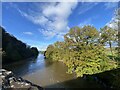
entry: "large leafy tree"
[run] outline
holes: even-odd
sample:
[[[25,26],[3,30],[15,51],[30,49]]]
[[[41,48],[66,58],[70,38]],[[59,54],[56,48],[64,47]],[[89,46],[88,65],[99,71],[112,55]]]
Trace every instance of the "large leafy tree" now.
[[[64,42],[57,42],[52,45],[50,45],[47,49],[45,54],[47,58],[48,58],[54,61],[58,61],[62,60],[62,62],[66,64],[68,67],[68,73],[73,73],[74,71],[77,75],[78,76],[83,76],[85,74],[93,74],[101,72],[107,70],[109,70],[116,67],[116,63],[115,65],[114,61],[110,60],[105,53],[105,49],[102,45],[98,43],[99,37],[99,33],[97,29],[92,26],[88,26],[90,25],[86,26],[82,27],[84,28],[75,27],[71,28],[69,32],[64,36]]]
[[[117,26],[118,36],[117,34],[118,38],[118,56],[120,56],[120,8],[118,8],[115,12],[115,21],[114,21]]]
[[[107,26],[103,27],[105,28],[101,28],[100,35],[101,39],[100,37],[100,43],[105,44],[103,45],[108,44],[109,44],[109,46],[113,57],[112,43],[115,43],[117,40],[117,33],[115,29],[114,31],[114,29]]]
[[[108,26],[113,29],[117,32],[116,34],[117,38],[118,48],[117,47],[118,51],[118,56],[120,56],[120,8],[119,8],[115,10],[114,16],[112,20],[111,21]]]

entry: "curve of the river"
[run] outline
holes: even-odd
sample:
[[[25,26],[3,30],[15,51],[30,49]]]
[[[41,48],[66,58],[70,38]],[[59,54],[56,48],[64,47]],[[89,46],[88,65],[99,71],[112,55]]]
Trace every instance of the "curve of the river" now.
[[[95,82],[88,81],[82,78],[76,78],[76,75],[74,74],[69,74],[65,73],[67,72],[67,67],[61,62],[57,62],[51,63],[44,59],[44,58],[43,54],[38,54],[40,55],[36,58],[38,59],[32,58],[30,58],[26,60],[11,64],[5,66],[4,68],[7,68],[5,69],[10,70],[18,76],[19,76],[34,83],[43,87],[53,87],[51,88],[55,87],[59,88],[64,87],[71,88],[76,87],[80,88],[84,88],[88,87],[86,88],[104,87]]]

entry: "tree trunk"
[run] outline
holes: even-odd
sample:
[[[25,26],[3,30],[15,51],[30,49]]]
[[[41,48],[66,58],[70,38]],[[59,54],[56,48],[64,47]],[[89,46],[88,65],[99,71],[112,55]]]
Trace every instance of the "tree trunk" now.
[[[110,49],[112,56],[113,61],[114,59],[112,48],[112,45],[110,41],[109,42]]]

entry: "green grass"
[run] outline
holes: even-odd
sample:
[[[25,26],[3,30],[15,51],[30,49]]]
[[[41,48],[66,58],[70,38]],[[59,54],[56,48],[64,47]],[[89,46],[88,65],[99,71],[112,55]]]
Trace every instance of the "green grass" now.
[[[114,56],[119,56],[117,55],[118,51],[119,50],[116,50],[113,46],[112,51]],[[106,48],[106,54],[108,55],[112,55],[110,48]]]

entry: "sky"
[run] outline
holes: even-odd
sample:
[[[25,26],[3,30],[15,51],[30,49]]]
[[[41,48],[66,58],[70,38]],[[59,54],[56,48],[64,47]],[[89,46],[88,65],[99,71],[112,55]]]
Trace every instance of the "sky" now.
[[[24,42],[28,45],[36,47],[40,50],[46,50],[47,46],[57,41],[63,41],[64,39],[64,37],[63,36],[69,31],[71,27],[77,26],[82,27],[85,25],[90,25],[94,26],[98,30],[106,25],[110,23],[114,16],[114,12],[117,7],[118,7],[118,3],[112,2],[2,2],[2,27],[4,27],[7,32],[14,36],[18,39]]]

